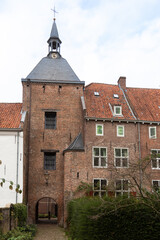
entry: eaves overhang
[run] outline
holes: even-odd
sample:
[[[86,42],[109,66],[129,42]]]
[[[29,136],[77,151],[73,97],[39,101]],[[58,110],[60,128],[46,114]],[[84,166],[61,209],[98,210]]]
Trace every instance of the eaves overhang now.
[[[72,84],[81,85],[85,85],[85,81],[69,81],[61,80],[55,81],[57,80],[51,80],[39,79],[41,80],[37,79],[33,79],[23,78],[22,77],[21,82],[26,82],[41,83],[50,83],[65,84]]]
[[[153,121],[139,120],[123,119],[107,118],[103,118],[89,117],[85,116],[85,118],[84,116],[85,120],[92,121],[96,121],[111,122],[117,122],[132,123],[136,123],[147,124],[151,124],[149,125],[153,124],[160,125],[160,121]]]
[[[3,131],[12,132],[22,132],[24,130],[21,128],[0,128],[1,133],[2,131],[5,132]]]
[[[48,44],[52,38],[53,39],[57,40],[61,43],[63,42],[57,37],[50,37],[47,42]]]
[[[65,149],[63,152],[63,156],[65,152],[84,152],[86,150],[84,149]]]

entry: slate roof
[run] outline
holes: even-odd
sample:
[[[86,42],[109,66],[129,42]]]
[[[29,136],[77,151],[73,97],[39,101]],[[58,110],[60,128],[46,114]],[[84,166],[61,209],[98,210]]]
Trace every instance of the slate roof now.
[[[55,20],[54,20],[51,31],[50,37],[53,38],[59,38],[59,36],[56,24]]]
[[[85,87],[85,95],[86,113],[86,117],[93,118],[111,119],[115,120],[116,119],[127,120],[131,120],[156,122],[160,122],[160,89],[156,89],[134,88],[126,88],[123,93],[122,89],[120,89],[118,85],[103,84],[97,83],[93,83]],[[113,109],[114,105],[122,105],[122,112],[123,116],[113,116],[113,111],[112,113],[111,108]],[[98,92],[100,96],[95,96],[93,92]],[[118,94],[118,98],[114,98],[114,94]],[[132,111],[130,111],[129,106],[131,107]]]
[[[44,57],[36,66],[27,77],[27,78],[36,82],[44,82],[71,83],[82,83],[75,73],[74,72],[68,63],[64,58],[60,57],[54,59],[50,57]]]
[[[84,147],[82,135],[80,132],[79,134],[69,146],[68,148],[63,151],[67,151],[70,150],[77,151],[84,151]]]
[[[4,129],[2,128],[9,129],[16,129],[20,127],[21,115],[22,103],[0,103],[0,129]]]

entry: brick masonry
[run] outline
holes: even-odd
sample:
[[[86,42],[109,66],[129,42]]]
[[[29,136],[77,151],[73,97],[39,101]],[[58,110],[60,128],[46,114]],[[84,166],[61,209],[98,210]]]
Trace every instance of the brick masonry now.
[[[151,169],[151,162],[146,166],[145,176],[140,176],[138,165],[139,159],[143,159],[150,154],[151,149],[160,149],[160,126],[156,124],[157,132],[157,139],[149,139],[149,126],[155,126],[147,123],[128,122],[114,119],[114,121],[108,120],[95,120],[97,119],[88,120],[84,116],[81,101],[81,97],[84,93],[82,85],[74,84],[56,84],[50,83],[46,84],[38,83],[23,82],[23,110],[28,111],[28,121],[24,136],[26,142],[24,154],[25,164],[25,172],[28,168],[28,178],[26,175],[26,197],[28,204],[30,222],[35,222],[36,218],[36,207],[39,200],[45,197],[51,197],[58,205],[58,221],[62,226],[66,220],[67,214],[66,210],[68,201],[75,197],[79,196],[76,191],[82,181],[92,184],[94,178],[103,178],[108,180],[109,187],[113,192],[113,183],[117,179],[127,179],[132,182],[134,176],[139,182],[142,177],[144,187],[151,189],[152,180],[160,180],[160,170]],[[129,154],[129,168],[114,168],[114,148],[128,148]],[[46,186],[44,164],[44,151],[50,149],[57,150],[56,157],[56,170],[52,170],[48,171],[49,175],[48,185]],[[93,147],[107,147],[107,168],[97,168],[93,167]],[[57,113],[57,125],[56,129],[45,129],[44,123],[45,119],[45,110],[55,110]],[[68,151],[64,152],[81,131],[83,133],[84,145],[84,151]],[[104,131],[103,136],[96,136],[96,124],[102,124]],[[117,137],[117,125],[123,125],[125,133],[123,137]],[[134,188],[132,191],[136,191]]]
[[[36,205],[39,200],[44,197],[49,197],[55,200],[58,205],[58,221],[63,224],[64,194],[64,162],[63,151],[67,148],[82,129],[82,111],[80,98],[83,94],[83,86],[76,84],[48,84],[46,85],[38,83],[23,83],[23,110],[28,110],[28,141],[29,145],[28,154],[28,160],[29,164],[28,169],[28,205],[30,221],[35,222],[35,217]],[[49,175],[48,186],[45,181],[44,158],[44,153],[42,150],[46,151],[49,149],[53,149],[58,151],[56,154],[56,170],[52,170],[48,171]],[[45,129],[45,110],[55,110],[57,113],[57,125],[56,129]]]

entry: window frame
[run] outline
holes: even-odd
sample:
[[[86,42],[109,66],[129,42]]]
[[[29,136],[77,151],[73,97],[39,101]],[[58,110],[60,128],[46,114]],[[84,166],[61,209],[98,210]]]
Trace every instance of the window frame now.
[[[57,129],[57,112],[55,111],[45,111],[44,116],[45,120],[45,124],[44,125],[45,129],[49,129],[52,130],[50,129],[54,130]],[[51,123],[49,127],[47,125],[47,121],[49,121],[49,117],[47,117],[47,114],[51,114],[56,115],[51,117],[55,119],[53,121],[51,126]]]
[[[102,147],[104,146],[101,147],[97,146],[93,146],[92,149],[92,164],[93,168],[107,168],[108,166],[108,164],[107,159],[108,161],[107,156],[107,147]],[[105,158],[106,160],[106,165],[105,166],[101,166],[100,163],[102,162],[101,159],[101,158]],[[106,151],[106,156],[102,156],[100,155],[101,149],[105,149]],[[94,149],[97,148],[99,149],[99,154],[97,157],[94,153]],[[95,166],[94,163],[95,158],[98,158],[98,166]]]
[[[151,155],[151,168],[156,170],[160,170],[160,157],[156,157],[155,159],[154,158],[153,159]],[[159,152],[158,154],[158,150],[160,153],[160,149],[151,149],[151,154],[152,156],[152,151],[156,151],[158,155],[159,154],[160,154]],[[157,167],[153,167],[152,160],[155,160],[156,160],[156,163]]]
[[[125,135],[124,129],[124,125],[117,125],[117,137],[124,137]],[[119,135],[118,130],[119,127],[122,127],[123,129],[123,135]]]
[[[153,191],[160,191],[160,180],[152,180],[152,187]],[[154,182],[158,182],[158,189],[155,189],[153,183]]]
[[[116,194],[119,193],[120,193],[121,196],[124,196],[124,193],[129,193],[127,194],[129,198],[130,194],[130,192],[129,183],[130,183],[128,179],[118,179],[116,180],[115,181],[115,197],[119,196]],[[118,190],[116,188],[116,183],[117,181],[121,181],[121,186],[120,184],[121,188],[122,189]],[[128,181],[128,190],[125,190],[123,189],[124,183],[122,182],[127,181]]]
[[[119,147],[115,147],[114,149],[114,166],[117,168],[129,168],[129,148]],[[127,166],[125,166],[127,167],[123,166],[122,162],[124,162],[121,160],[127,158],[124,156],[123,158],[122,154],[122,150],[125,149],[126,149],[128,153],[127,160]],[[115,152],[116,149],[120,149],[121,155],[122,156],[116,156],[116,150]],[[119,158],[120,160],[120,166],[116,166],[116,158]]]
[[[122,116],[122,106],[116,105],[114,107],[114,115],[117,116]],[[119,108],[120,109],[120,113],[118,114],[116,113],[116,109]]]
[[[103,128],[104,130],[103,124],[96,124],[96,136],[103,136],[104,135],[104,131]],[[102,128],[102,134],[98,134],[97,128],[99,127],[97,126],[101,126]]]
[[[107,189],[103,190],[102,187],[102,181],[104,181],[105,179],[106,183],[106,189],[108,185],[108,180],[105,178],[93,178],[93,196],[98,196],[94,194],[97,193],[98,193],[99,198],[100,197],[104,197],[102,195],[102,193],[106,193],[105,196],[109,195],[108,194]],[[95,189],[94,187],[95,187],[94,181],[97,180],[101,181],[100,182],[100,184],[99,189]]]
[[[157,137],[157,131],[156,126],[150,126],[149,129],[149,138],[152,139],[156,139]],[[151,136],[151,129],[155,128],[153,129],[155,129],[155,136]]]
[[[44,170],[48,171],[52,170],[50,171],[56,170],[56,152],[46,152],[48,151],[44,152]],[[47,162],[47,158],[46,160],[48,154],[49,157],[50,156],[52,155],[53,158],[53,165],[52,166],[50,165],[51,166],[47,168],[46,165],[47,165],[46,161]],[[52,159],[51,159],[49,160],[48,161],[51,161]]]

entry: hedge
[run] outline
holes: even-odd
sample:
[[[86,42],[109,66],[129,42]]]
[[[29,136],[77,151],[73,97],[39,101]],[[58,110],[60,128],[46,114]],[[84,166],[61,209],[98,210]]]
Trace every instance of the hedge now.
[[[117,240],[115,239],[122,240],[160,240],[160,203],[156,201],[154,204],[150,204],[150,200],[148,201],[137,200],[136,198],[109,198],[103,199],[96,197],[91,198],[85,197],[80,199],[72,200],[68,205],[68,229],[69,235],[71,239],[82,240]]]

